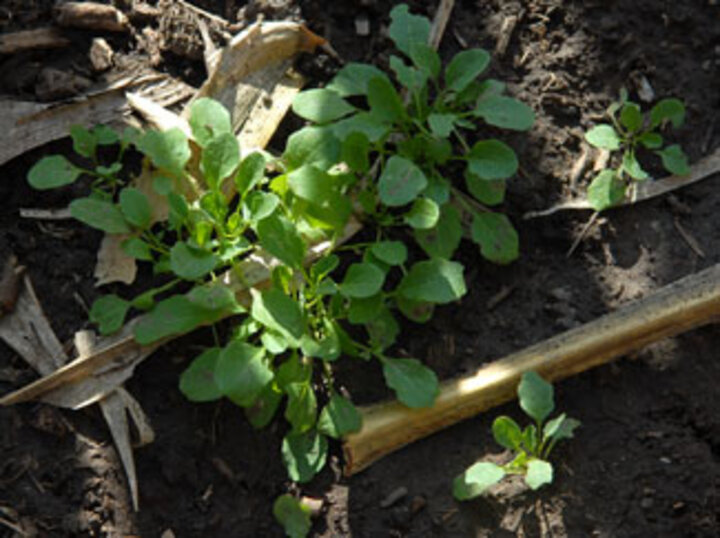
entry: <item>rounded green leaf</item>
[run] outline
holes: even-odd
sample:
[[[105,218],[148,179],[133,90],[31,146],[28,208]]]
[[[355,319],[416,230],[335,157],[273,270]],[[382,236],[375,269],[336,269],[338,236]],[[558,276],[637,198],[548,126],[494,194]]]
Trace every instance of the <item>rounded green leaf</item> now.
[[[633,151],[628,150],[623,153],[622,169],[632,178],[639,181],[647,179],[649,176],[642,168]]]
[[[222,392],[215,381],[215,370],[220,356],[221,348],[211,348],[206,350],[192,361],[189,367],[181,374],[179,387],[181,392],[191,401],[198,402],[204,402],[217,400],[223,396]]]
[[[467,292],[463,275],[463,266],[459,263],[440,258],[422,261],[414,264],[403,278],[397,289],[399,294],[410,300],[443,304],[460,299]]]
[[[601,124],[594,127],[585,133],[585,138],[588,143],[600,149],[615,150],[619,149],[621,145],[621,139],[613,127],[608,124]]]
[[[98,142],[96,136],[82,125],[72,125],[70,128],[70,135],[73,141],[73,148],[76,153],[87,158],[94,158]]]
[[[234,178],[235,185],[239,195],[243,197],[246,193],[252,189],[263,179],[265,170],[266,162],[265,156],[261,153],[256,151],[250,154],[243,159]]]
[[[542,460],[534,459],[529,462],[527,468],[527,472],[525,476],[525,481],[532,490],[537,490],[543,485],[552,483],[553,477],[553,469],[550,463]]]
[[[670,145],[660,151],[655,152],[661,157],[664,168],[670,173],[678,175],[686,175],[690,173],[690,169],[686,155],[679,145]]]
[[[245,416],[255,429],[259,429],[263,428],[269,424],[273,418],[283,398],[283,395],[278,388],[275,383],[268,383],[251,406],[244,409]]]
[[[247,221],[254,223],[258,223],[262,220],[272,215],[280,204],[280,199],[273,193],[258,190],[249,192],[243,201],[242,208],[243,218]]]
[[[244,312],[244,308],[238,303],[234,292],[229,286],[219,280],[196,286],[187,294],[188,300],[204,309],[211,311],[240,313]]]
[[[531,417],[538,422],[542,422],[547,418],[554,408],[554,393],[552,385],[543,379],[540,375],[533,371],[530,371],[523,374],[522,378],[517,391],[521,408]]]
[[[335,392],[321,412],[318,421],[318,431],[326,435],[335,439],[339,439],[347,434],[359,431],[362,425],[362,416],[353,403]]]
[[[385,278],[385,273],[378,267],[372,263],[364,262],[353,264],[349,267],[340,286],[340,290],[343,295],[354,298],[365,298],[370,297],[378,293],[382,288]]]
[[[435,135],[442,138],[447,138],[451,133],[454,127],[455,122],[457,118],[456,114],[442,113],[431,113],[427,119],[431,132]]]
[[[372,113],[384,119],[389,122],[401,122],[407,117],[407,112],[400,96],[395,88],[389,80],[385,77],[375,77],[368,82],[368,102]]]
[[[685,106],[681,100],[674,98],[666,98],[658,102],[650,111],[651,127],[656,127],[666,121],[670,121],[675,128],[679,127],[683,124],[685,116]]]
[[[202,154],[200,167],[205,179],[207,185],[212,189],[216,189],[224,178],[230,176],[240,163],[240,148],[237,140],[232,133],[224,133],[215,137],[206,145]]]
[[[421,247],[430,257],[450,259],[458,247],[462,238],[463,233],[460,215],[459,211],[453,205],[447,204],[442,206],[440,216],[436,227],[430,230],[415,230],[415,239]]]
[[[635,132],[641,129],[643,121],[643,118],[640,106],[635,103],[630,102],[626,102],[623,106],[620,113],[620,123],[631,132]]]
[[[490,56],[488,52],[482,49],[477,48],[458,52],[448,65],[445,71],[445,81],[448,89],[456,92],[460,92],[473,82],[487,67],[490,61]]]
[[[178,128],[173,128],[169,130],[161,132],[155,131],[146,131],[138,141],[136,145],[141,152],[148,156],[156,167],[170,171],[179,176],[181,176],[186,165],[190,157],[190,150],[186,135]]]
[[[427,185],[427,179],[421,169],[411,161],[397,155],[393,155],[387,162],[378,181],[378,190],[381,201],[386,205],[391,207],[404,205],[414,200],[424,189]]]
[[[501,95],[491,95],[480,100],[473,112],[474,116],[482,117],[486,123],[497,127],[520,131],[524,131],[530,129],[534,123],[535,117],[533,109],[527,105],[513,98]]]
[[[218,262],[218,258],[210,252],[203,250],[191,247],[186,242],[178,242],[170,249],[170,265],[173,272],[178,276],[187,280],[196,280],[202,278],[213,270],[216,266]]]
[[[375,77],[382,77],[386,76],[383,72],[373,65],[351,62],[340,69],[336,75],[326,87],[329,90],[331,90],[343,97],[358,95],[365,95],[367,92],[367,85],[370,80]]]
[[[460,475],[456,477],[453,483],[453,494],[456,499],[462,501],[471,499],[480,496],[489,488],[503,479],[506,473],[502,468],[495,464],[488,462],[480,462],[473,465]]]
[[[353,298],[350,302],[348,309],[348,321],[352,324],[362,324],[369,323],[377,317],[377,313],[383,306],[383,299],[382,294],[378,293],[378,294],[365,298]]]
[[[286,148],[283,157],[290,170],[298,168],[304,164],[314,164],[319,168],[325,170],[337,163],[340,157],[341,149],[340,141],[334,134],[332,129],[327,126],[309,126],[295,132],[288,137]]]
[[[365,325],[367,331],[370,338],[370,344],[373,349],[382,351],[394,344],[400,331],[400,328],[395,318],[387,307],[381,303],[380,309],[376,311],[373,319]]]
[[[119,207],[108,201],[91,198],[81,198],[73,201],[69,206],[71,215],[76,219],[92,227],[103,231],[110,234],[119,234],[128,233],[131,231]]]
[[[439,205],[429,198],[421,197],[415,200],[410,210],[404,216],[405,223],[415,229],[427,230],[432,228],[437,224],[440,213]]]
[[[412,408],[419,408],[432,406],[439,391],[438,379],[434,372],[416,359],[406,359],[382,358],[383,372],[387,385],[395,391],[398,399],[405,405]]]
[[[402,265],[406,261],[408,254],[407,248],[403,242],[399,241],[381,241],[371,245],[370,249],[373,255],[383,262],[393,266],[398,265]]]
[[[424,17],[411,14],[406,4],[401,4],[394,7],[390,13],[391,22],[388,32],[396,47],[410,57],[413,44],[427,44],[429,38],[431,25],[429,20]]]
[[[273,372],[266,362],[264,349],[236,340],[227,345],[220,353],[215,372],[215,380],[221,392],[236,404],[242,407],[247,407],[251,405],[274,376]]]
[[[149,201],[146,195],[136,188],[131,187],[127,187],[120,192],[119,199],[120,207],[125,218],[130,224],[138,228],[144,229],[150,226],[152,218],[152,209]]]
[[[490,180],[505,179],[510,177],[517,171],[518,163],[515,153],[511,148],[499,140],[492,139],[477,142],[471,149],[467,156],[469,172],[483,179]]]
[[[173,191],[174,185],[172,179],[165,176],[157,176],[153,178],[152,185],[153,189],[156,193],[161,195],[166,196]]]
[[[309,508],[305,507],[300,501],[288,494],[283,494],[277,498],[273,505],[273,514],[275,518],[283,527],[288,538],[306,538],[312,528],[311,515]]]
[[[651,132],[646,132],[641,135],[638,139],[641,144],[645,147],[649,149],[656,149],[661,147],[663,143],[663,138],[660,134]]]
[[[194,137],[200,146],[206,146],[216,136],[225,133],[232,133],[231,119],[229,113],[219,102],[209,98],[200,98],[193,102],[190,109],[190,117],[189,122]]]
[[[436,79],[439,75],[442,67],[440,57],[436,50],[425,42],[418,42],[411,45],[409,57],[410,57],[417,68],[424,71],[434,79]]]
[[[370,143],[367,136],[361,132],[351,132],[343,141],[342,145],[341,156],[342,160],[353,170],[360,173],[366,173],[370,167],[369,157]]]
[[[314,426],[316,421],[317,407],[317,403],[314,391],[310,383],[291,383],[286,386],[284,390],[288,396],[288,401],[285,412],[285,417],[292,426],[292,433],[304,433]]]
[[[282,449],[282,457],[290,478],[295,481],[303,483],[311,480],[325,465],[328,447],[327,438],[313,429],[305,433],[299,434],[290,433],[283,438]]]
[[[292,104],[292,110],[299,116],[303,118],[320,124],[330,122],[341,118],[357,110],[345,101],[342,97],[332,90],[326,89],[311,89],[299,93],[295,98]]]
[[[262,292],[252,289],[251,291],[253,300],[251,314],[254,319],[265,326],[284,335],[294,342],[298,342],[304,333],[305,325],[302,310],[299,303],[279,289],[274,287]]]
[[[479,245],[483,256],[490,261],[500,264],[507,264],[517,259],[519,255],[519,240],[517,232],[506,215],[489,212],[479,212],[473,214],[473,219],[471,227],[471,234],[473,241]]]
[[[153,261],[153,255],[150,246],[143,240],[137,237],[131,237],[121,243],[121,247],[125,253],[134,258],[146,261]]]
[[[100,333],[105,335],[114,333],[122,327],[126,315],[131,305],[131,303],[115,295],[106,295],[97,299],[93,304],[89,313],[89,318],[91,322],[98,324]]]
[[[260,245],[268,252],[290,267],[299,268],[303,262],[306,250],[306,245],[293,223],[284,217],[279,216],[275,214],[263,219],[259,221],[255,228],[259,239]]]
[[[31,168],[28,174],[28,183],[35,189],[42,190],[54,188],[70,184],[76,181],[83,171],[71,163],[63,155],[53,155],[44,157]]]
[[[512,418],[506,416],[502,416],[495,419],[492,426],[493,435],[496,442],[505,448],[512,450],[516,450],[522,445],[522,431],[520,427]]]
[[[202,325],[213,323],[221,317],[221,313],[210,311],[194,303],[184,296],[180,295],[175,295],[158,303],[153,309],[141,318],[134,330],[134,336],[138,343],[145,345],[161,340],[168,336],[186,333]]]
[[[602,211],[620,203],[625,197],[626,186],[624,182],[618,178],[614,170],[607,169],[600,172],[593,180],[588,188],[587,196],[589,204],[597,211]]]
[[[417,323],[426,323],[431,319],[435,306],[433,303],[414,301],[401,296],[396,297],[396,306],[403,314],[407,318]]]

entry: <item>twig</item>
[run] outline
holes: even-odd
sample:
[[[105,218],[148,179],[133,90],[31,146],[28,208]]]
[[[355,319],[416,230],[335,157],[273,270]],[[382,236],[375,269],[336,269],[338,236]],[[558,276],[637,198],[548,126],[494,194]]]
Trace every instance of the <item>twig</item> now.
[[[590,150],[586,144],[582,144],[582,153],[575,162],[571,170],[569,181],[569,185],[570,189],[574,191],[576,189],[579,178],[581,177],[587,165],[589,158]]]
[[[500,31],[500,34],[494,52],[497,57],[501,57],[505,54],[514,30],[519,19],[518,15],[509,15],[504,18]]]
[[[595,211],[585,225],[580,233],[576,238],[570,248],[566,254],[566,258],[570,258],[575,250],[583,239],[584,239],[587,233],[596,220],[599,215],[599,211]]]
[[[441,0],[433,21],[430,33],[429,45],[435,49],[438,48],[443,36],[453,8],[454,6],[454,0]]]
[[[69,208],[51,209],[27,208],[20,208],[19,213],[22,218],[41,220],[66,220],[72,218]]]
[[[58,48],[69,46],[72,42],[57,28],[48,27],[29,30],[21,31],[0,35],[0,54],[13,54],[30,50]]]
[[[673,220],[674,225],[676,229],[687,244],[693,252],[701,258],[707,257],[697,241],[681,224],[679,218],[675,217]]]
[[[22,529],[22,528],[10,521],[4,518],[0,517],[0,523],[13,531],[21,536],[25,537],[29,535]]]

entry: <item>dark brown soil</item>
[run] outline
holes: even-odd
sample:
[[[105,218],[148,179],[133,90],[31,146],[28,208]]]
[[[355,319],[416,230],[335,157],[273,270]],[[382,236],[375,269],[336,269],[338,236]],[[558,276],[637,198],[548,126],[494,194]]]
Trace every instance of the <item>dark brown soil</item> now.
[[[508,268],[487,264],[468,242],[462,255],[470,292],[460,303],[441,309],[427,326],[406,325],[397,352],[425,360],[444,378],[472,371],[479,365],[597,317],[677,279],[720,261],[720,204],[714,177],[660,200],[606,212],[569,259],[564,255],[590,215],[567,212],[536,220],[522,221],[524,211],[548,207],[585,187],[587,176],[576,187],[569,184],[570,172],[582,149],[582,135],[625,85],[635,97],[639,76],[647,77],[658,97],[677,96],[688,105],[687,125],[674,135],[694,162],[720,145],[717,121],[720,114],[720,6],[714,1],[659,2],[655,0],[562,2],[553,0],[457,2],[440,50],[447,59],[465,43],[493,50],[505,15],[520,16],[505,56],[494,60],[493,75],[509,83],[510,91],[534,107],[538,123],[528,135],[509,137],[520,156],[522,171],[511,183],[506,210],[519,228],[522,257]],[[718,398],[720,334],[711,326],[653,346],[640,353],[557,384],[557,407],[583,422],[574,439],[555,451],[556,478],[552,486],[492,506],[484,501],[457,503],[451,496],[451,479],[477,460],[499,452],[488,431],[494,417],[502,413],[522,419],[515,404],[504,406],[412,445],[350,479],[339,477],[339,449],[325,472],[302,492],[330,501],[312,531],[319,537],[668,537],[720,537],[720,402]],[[0,538],[16,536],[8,522],[31,536],[160,536],[169,529],[179,538],[209,536],[270,537],[283,535],[271,516],[272,500],[290,486],[279,457],[280,427],[254,432],[230,403],[199,405],[188,403],[176,389],[179,374],[210,336],[201,332],[168,345],[141,365],[127,387],[151,418],[158,439],[135,452],[142,511],[132,514],[121,468],[100,414],[94,409],[72,413],[33,403],[0,410]],[[12,249],[27,267],[50,319],[63,342],[87,323],[82,303],[90,304],[98,292],[92,286],[92,267],[100,236],[70,221],[46,225],[18,218],[18,207],[61,207],[73,193],[34,193],[23,180],[28,168],[48,147],[11,161],[0,170],[0,252]],[[389,44],[384,34],[392,2],[302,1],[302,12],[312,29],[328,38],[343,59],[386,63]],[[338,375],[358,404],[388,397],[379,370],[350,363]],[[0,394],[33,380],[35,374],[5,346],[0,344]],[[20,15],[0,28],[14,30],[46,24],[48,3],[9,3]],[[159,67],[192,76],[198,70],[197,61],[165,54]],[[1,83],[3,91],[28,99],[35,80],[32,72],[14,86]],[[69,69],[77,68],[89,39],[81,34],[71,54],[61,62]],[[320,58],[308,63],[319,85],[334,67],[332,59]],[[231,17],[242,2],[204,2],[204,8]],[[369,16],[371,36],[356,37],[353,23],[360,12]],[[59,53],[23,57],[31,67],[62,59]],[[436,2],[410,1],[413,10],[432,16]],[[402,487],[408,492],[390,507],[381,508],[381,501]],[[679,226],[698,241],[703,257],[684,241]],[[492,310],[486,305],[504,288],[512,292]],[[116,45],[133,54],[133,39],[115,37]],[[19,60],[0,58],[1,73]]]

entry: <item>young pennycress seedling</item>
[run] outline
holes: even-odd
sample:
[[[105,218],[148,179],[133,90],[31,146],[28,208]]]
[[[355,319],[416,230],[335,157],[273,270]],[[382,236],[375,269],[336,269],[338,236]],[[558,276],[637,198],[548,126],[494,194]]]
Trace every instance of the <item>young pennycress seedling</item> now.
[[[523,375],[517,391],[520,405],[524,412],[535,421],[523,430],[512,418],[505,416],[498,417],[493,423],[492,430],[496,443],[513,452],[514,457],[508,464],[500,466],[489,462],[480,462],[473,465],[455,479],[453,485],[453,493],[457,500],[468,500],[480,495],[508,474],[522,475],[530,488],[534,490],[553,481],[553,468],[548,459],[554,447],[559,440],[573,437],[574,430],[580,425],[579,421],[567,417],[564,413],[551,420],[545,422],[554,408],[553,387],[534,372],[528,372]]]
[[[661,159],[663,167],[672,174],[683,175],[690,173],[687,158],[679,145],[675,144],[663,147],[663,138],[659,131],[669,123],[677,129],[684,123],[685,109],[682,101],[674,98],[662,99],[648,113],[643,114],[639,105],[627,99],[627,92],[623,90],[619,101],[615,102],[608,108],[607,113],[611,120],[612,124],[600,124],[594,127],[585,134],[586,141],[595,147],[613,152],[621,152],[620,164],[615,169],[604,169],[594,178],[588,189],[588,201],[596,211],[602,211],[623,201],[629,193],[634,192],[635,182],[647,180],[649,176],[642,168],[637,158],[637,154],[642,148],[654,151]]]

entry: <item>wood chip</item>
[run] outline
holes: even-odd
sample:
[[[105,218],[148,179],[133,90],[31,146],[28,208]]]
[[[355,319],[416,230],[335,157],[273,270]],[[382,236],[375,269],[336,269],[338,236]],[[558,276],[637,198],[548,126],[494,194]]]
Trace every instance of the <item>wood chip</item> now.
[[[504,56],[506,52],[513,33],[518,21],[518,15],[510,15],[505,17],[502,23],[499,36],[496,45],[494,53],[498,57]]]
[[[58,48],[62,48],[70,45],[71,41],[61,30],[52,27],[1,34],[0,37],[0,54],[14,54],[31,50],[37,50]]]
[[[122,247],[122,242],[127,239],[127,235],[106,234],[101,243],[97,255],[97,261],[94,272],[94,277],[96,280],[95,287],[99,287],[109,283],[120,282],[127,284],[134,282],[137,272],[137,264],[135,258],[127,254]]]
[[[25,270],[25,266],[19,266],[18,261],[16,256],[11,254],[5,262],[0,272],[0,317],[13,311],[17,302],[21,287],[22,277]]]
[[[108,70],[113,64],[113,57],[114,53],[112,49],[105,39],[101,38],[93,38],[89,53],[89,57],[94,70],[100,72]]]
[[[129,30],[129,22],[127,17],[119,10],[111,5],[92,2],[67,2],[57,5],[55,13],[55,19],[58,25],[67,27],[114,32],[123,32]]]

